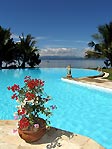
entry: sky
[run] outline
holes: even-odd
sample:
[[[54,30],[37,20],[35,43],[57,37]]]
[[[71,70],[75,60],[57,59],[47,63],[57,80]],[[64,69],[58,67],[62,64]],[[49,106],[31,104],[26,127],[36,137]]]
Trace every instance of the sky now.
[[[64,56],[77,56],[79,57],[84,56],[85,51],[88,49],[88,43],[92,40],[92,35],[98,32],[97,28],[100,25],[108,24],[112,19],[112,0],[105,0],[107,1],[99,0],[0,0],[0,25],[4,28],[11,29],[12,36],[16,42],[23,32],[24,35],[31,34],[37,41],[36,45],[40,50],[40,55],[43,56],[59,56],[57,55]]]

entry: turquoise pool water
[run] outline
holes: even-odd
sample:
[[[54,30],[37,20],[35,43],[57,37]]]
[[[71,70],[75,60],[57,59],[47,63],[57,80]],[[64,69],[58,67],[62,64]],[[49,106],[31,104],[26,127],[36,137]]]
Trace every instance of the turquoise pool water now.
[[[57,105],[58,109],[54,111],[53,115],[51,118],[51,125],[58,128],[72,132],[87,136],[94,139],[95,140],[107,149],[112,149],[112,93],[102,90],[98,90],[93,88],[77,85],[79,84],[73,84],[65,82],[64,82],[60,79],[65,76],[66,76],[66,69],[62,68],[43,68],[39,69],[27,69],[21,70],[23,69],[13,70],[0,70],[0,107],[1,105],[0,112],[0,119],[13,119],[13,114],[16,109],[15,107],[17,103],[10,99],[11,93],[7,90],[7,86],[12,85],[15,83],[19,84],[23,84],[23,78],[27,75],[29,75],[35,78],[39,78],[45,80],[45,91],[50,95],[53,97],[53,102]],[[100,72],[84,69],[74,69],[76,68],[72,69],[72,73],[73,77],[81,77],[93,75],[96,75]]]

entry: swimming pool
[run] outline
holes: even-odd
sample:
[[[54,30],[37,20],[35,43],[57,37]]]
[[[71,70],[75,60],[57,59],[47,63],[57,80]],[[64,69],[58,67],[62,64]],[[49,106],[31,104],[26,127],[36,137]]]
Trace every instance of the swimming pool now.
[[[4,70],[0,70],[0,101],[1,105],[0,112],[0,119],[13,119],[13,114],[16,110],[15,105],[16,107],[16,102],[15,102],[10,99],[11,93],[7,90],[7,86],[9,86],[15,83],[20,84],[22,84],[23,79],[26,75],[30,75],[34,78],[40,78],[44,80],[45,80],[45,91],[50,95],[53,97],[53,102],[57,105],[58,109],[54,111],[53,116],[52,118],[51,116],[51,125],[58,128],[72,132],[84,135],[94,139],[95,140],[106,148],[108,149],[112,149],[112,97],[112,93],[106,92],[103,90],[99,90],[85,86],[81,86],[77,84],[72,84],[65,82],[64,82],[60,79],[65,76],[66,76],[66,69],[64,68],[43,68],[39,69],[30,69]],[[97,75],[98,73],[97,71],[84,69],[74,69],[76,68],[72,69],[72,73],[73,77],[81,77],[93,75]]]

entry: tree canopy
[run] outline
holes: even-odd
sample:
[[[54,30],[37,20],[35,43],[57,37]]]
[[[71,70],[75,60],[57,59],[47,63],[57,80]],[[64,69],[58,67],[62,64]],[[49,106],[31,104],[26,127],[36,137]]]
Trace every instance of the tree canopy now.
[[[3,68],[2,64],[5,63],[5,68],[9,67],[16,68],[25,68],[26,66],[26,65],[30,67],[35,67],[33,66],[40,65],[38,64],[42,61],[39,58],[39,50],[35,45],[37,41],[36,41],[34,37],[31,36],[31,34],[29,34],[25,36],[24,36],[23,32],[21,36],[19,36],[20,41],[18,42],[14,42],[13,38],[11,38],[11,33],[10,29],[5,29],[0,26],[0,68]]]
[[[93,35],[92,34],[93,39],[97,42],[92,41],[88,43],[88,46],[93,48],[93,50],[89,50],[85,53],[85,57],[90,58],[92,57],[97,58],[106,58],[106,60],[104,62],[106,66],[109,66],[109,64],[112,68],[112,22],[108,23],[110,24],[106,24],[98,26],[98,33],[97,33]]]

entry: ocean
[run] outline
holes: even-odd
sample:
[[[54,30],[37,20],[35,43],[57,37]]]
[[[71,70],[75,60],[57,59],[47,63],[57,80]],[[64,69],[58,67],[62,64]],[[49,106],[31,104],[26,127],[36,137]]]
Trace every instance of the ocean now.
[[[39,67],[54,68],[64,67],[64,68],[68,66],[69,65],[71,65],[71,67],[76,68],[94,68],[101,67],[105,67],[104,62],[104,60],[100,59],[84,59],[78,58],[80,59],[76,59],[68,60],[70,59],[65,60],[65,59],[63,60],[59,59],[55,60],[57,59],[53,60],[48,60],[42,59],[40,65],[39,63]]]

